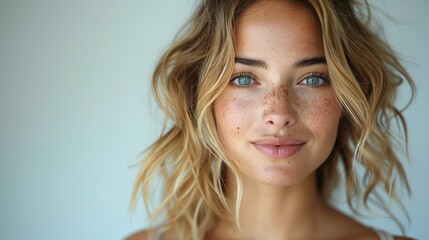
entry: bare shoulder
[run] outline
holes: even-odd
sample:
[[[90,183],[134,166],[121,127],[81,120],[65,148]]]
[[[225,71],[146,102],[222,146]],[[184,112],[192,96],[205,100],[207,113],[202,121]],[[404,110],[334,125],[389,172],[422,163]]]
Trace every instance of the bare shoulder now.
[[[148,232],[149,234],[148,230],[141,230],[143,231],[139,231],[132,234],[126,237],[124,240],[147,240],[148,238]]]

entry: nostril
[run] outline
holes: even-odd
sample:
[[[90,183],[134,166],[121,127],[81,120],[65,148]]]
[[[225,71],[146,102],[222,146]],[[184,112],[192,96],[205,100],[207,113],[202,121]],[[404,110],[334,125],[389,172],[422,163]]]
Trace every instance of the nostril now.
[[[285,126],[289,126],[291,123],[291,121],[289,120],[284,121],[268,120],[267,123],[269,125],[276,125],[281,124]]]

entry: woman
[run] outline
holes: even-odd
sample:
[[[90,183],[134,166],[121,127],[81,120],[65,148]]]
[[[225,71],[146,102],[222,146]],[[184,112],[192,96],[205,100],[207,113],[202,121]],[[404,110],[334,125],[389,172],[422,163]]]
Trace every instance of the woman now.
[[[383,206],[383,198],[377,198],[377,188],[397,200],[394,181],[400,181],[409,189],[404,170],[392,146],[394,140],[389,123],[398,119],[406,134],[406,127],[401,112],[393,105],[398,85],[405,79],[413,87],[412,81],[389,46],[369,28],[365,16],[366,2],[331,0],[288,1],[284,0],[249,1],[231,0],[204,0],[172,46],[162,57],[154,73],[153,88],[157,101],[171,122],[171,127],[146,151],[141,171],[136,181],[133,200],[141,193],[149,209],[149,195],[158,176],[163,176],[164,192],[162,203],[151,212],[151,222],[164,215],[164,223],[132,236],[128,239],[410,239],[405,237],[393,237],[356,221],[332,207],[328,201],[340,181],[344,181],[349,207],[356,209],[355,200],[362,201],[366,207],[369,201],[376,201]],[[366,173],[358,180],[357,167],[361,167]]]

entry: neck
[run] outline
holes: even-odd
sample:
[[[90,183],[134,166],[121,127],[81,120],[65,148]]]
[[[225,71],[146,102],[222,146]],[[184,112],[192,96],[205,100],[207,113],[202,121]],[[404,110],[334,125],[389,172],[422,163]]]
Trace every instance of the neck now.
[[[305,237],[308,232],[315,232],[316,228],[321,219],[322,211],[326,211],[327,206],[317,192],[315,175],[314,173],[293,186],[283,187],[268,186],[247,178],[243,178],[243,192],[240,210],[240,226],[242,230],[234,229],[235,223],[225,223],[224,226],[229,226],[231,233],[235,232],[234,236],[249,239],[275,239],[300,238]],[[228,183],[233,183],[233,179],[228,175]],[[235,189],[231,189],[230,193],[236,193]],[[229,199],[236,199],[233,195]],[[234,186],[234,184],[229,184],[229,186]]]

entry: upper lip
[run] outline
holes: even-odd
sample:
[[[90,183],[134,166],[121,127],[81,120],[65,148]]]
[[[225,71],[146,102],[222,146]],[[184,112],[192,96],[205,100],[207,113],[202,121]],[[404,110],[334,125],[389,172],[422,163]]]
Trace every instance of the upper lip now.
[[[299,139],[291,137],[281,137],[269,136],[265,136],[267,137],[262,137],[254,141],[252,141],[253,144],[266,145],[275,145],[279,146],[294,145],[301,145],[305,143],[306,143],[306,141]]]

